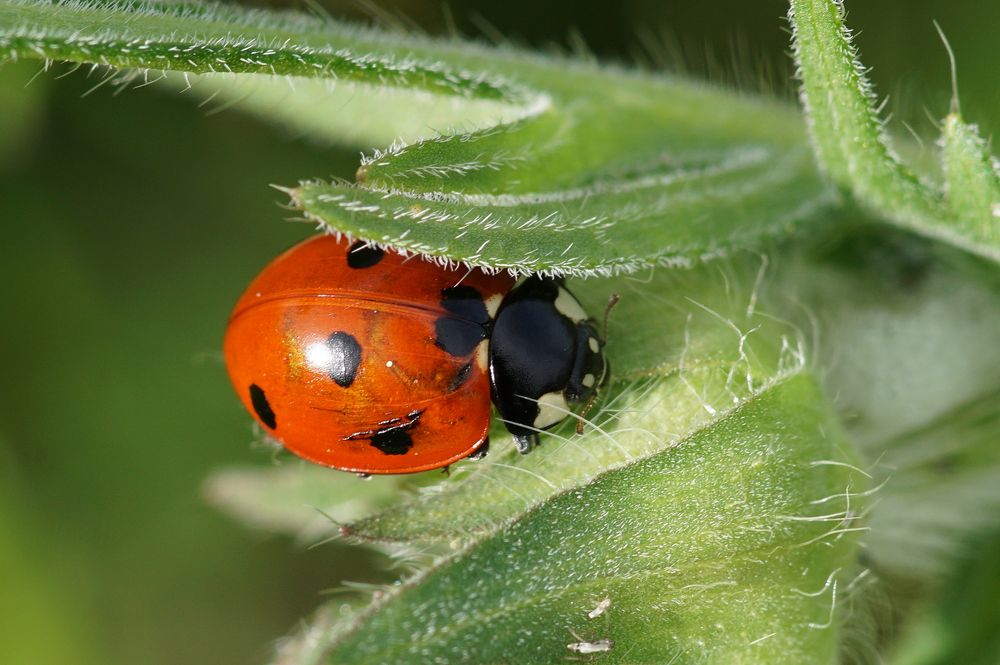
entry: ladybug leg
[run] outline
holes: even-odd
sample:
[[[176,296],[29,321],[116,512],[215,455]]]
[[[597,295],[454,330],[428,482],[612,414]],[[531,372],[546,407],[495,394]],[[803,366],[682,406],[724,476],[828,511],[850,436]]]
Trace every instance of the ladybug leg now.
[[[587,414],[590,412],[597,398],[597,393],[595,390],[590,396],[584,405],[576,415],[577,421],[576,434],[581,436],[584,432],[584,428]]]
[[[526,454],[539,444],[539,435],[533,432],[528,434],[513,434],[515,446],[520,454]]]
[[[450,465],[441,468],[441,470],[442,474],[446,477],[450,477]]]
[[[488,454],[490,442],[488,436],[475,450],[466,457],[467,460],[476,461],[482,460]]]

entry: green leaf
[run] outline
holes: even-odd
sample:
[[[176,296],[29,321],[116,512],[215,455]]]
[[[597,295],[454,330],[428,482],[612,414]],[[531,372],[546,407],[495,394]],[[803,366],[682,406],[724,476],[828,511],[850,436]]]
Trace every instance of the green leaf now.
[[[825,224],[836,195],[817,177],[798,112],[788,105],[711,88],[702,84],[458,42],[351,28],[331,21],[217,6],[101,2],[51,3],[40,0],[19,0],[0,6],[0,58],[58,59],[109,66],[99,85],[146,85],[166,75],[216,103],[243,107],[325,141],[401,139],[363,158],[357,185],[308,181],[289,191],[304,215],[330,228],[400,249],[490,268],[587,276],[626,273],[653,266],[688,264],[751,247],[805,225]],[[344,105],[351,96],[368,100]]]
[[[859,201],[879,215],[899,225],[992,259],[1000,261],[1000,219],[997,206],[998,181],[996,168],[976,134],[955,115],[945,121],[943,160],[947,186],[943,192],[905,166],[896,154],[878,113],[875,97],[844,22],[845,9],[842,0],[791,0],[789,15],[794,31],[794,49],[802,83],[802,98],[807,111],[814,148],[821,165],[834,181],[851,191]]]
[[[296,633],[279,641],[276,646],[271,665],[319,665],[326,661],[326,654],[335,641],[348,630],[361,608],[358,603],[335,601],[321,606],[308,620],[303,622]]]
[[[967,234],[974,236],[979,235],[983,241],[995,246],[1000,244],[1000,167],[988,151],[986,144],[979,136],[976,128],[963,122],[959,116],[953,113],[945,119],[942,138],[943,152],[943,169],[949,204],[956,219]]]
[[[818,180],[809,153],[804,149],[800,122],[784,106],[762,100],[734,98],[722,92],[673,80],[649,79],[610,70],[557,69],[537,75],[551,102],[535,116],[489,129],[446,135],[412,145],[398,144],[363,158],[358,183],[309,181],[290,191],[291,203],[313,221],[398,249],[488,268],[582,276],[623,274],[654,266],[688,265],[783,236],[803,224],[829,224],[828,210],[837,199]]]
[[[62,60],[140,70],[145,75],[166,70],[194,73],[250,73],[340,79],[380,86],[395,86],[467,98],[524,101],[524,92],[503,82],[430,61],[429,53],[414,51],[411,58],[397,36],[344,26],[301,14],[242,9],[221,4],[136,2],[126,0],[63,2],[55,0],[11,0],[0,6],[0,58]],[[433,51],[431,40],[423,41]]]
[[[582,276],[630,273],[654,266],[686,266],[742,248],[758,246],[770,238],[788,234],[802,219],[823,220],[823,208],[833,200],[816,187],[810,158],[804,150],[779,155],[768,149],[738,149],[708,157],[706,162],[635,173],[624,179],[604,179],[583,187],[518,195],[447,192],[418,193],[389,187],[316,182],[306,183],[291,192],[292,205],[302,210],[308,218],[345,232],[405,251],[462,261],[470,265],[516,271]],[[512,154],[487,150],[470,159],[426,164],[415,169],[447,171],[458,163],[488,169],[488,155]],[[685,157],[678,152],[673,158],[682,163]]]
[[[335,474],[323,467],[298,461],[271,468],[233,468],[215,472],[205,483],[205,496],[215,507],[254,528],[291,534],[306,542],[314,542],[338,532],[339,523],[358,519],[387,504],[396,497],[401,486],[400,477],[381,477],[362,480],[343,474]]]
[[[864,489],[866,479],[853,468],[813,380],[802,374],[777,382],[727,416],[660,453],[606,473],[574,489],[556,494],[517,520],[383,595],[346,631],[342,629],[325,660],[332,663],[443,662],[557,662],[574,654],[573,645],[603,648],[602,662],[834,662],[837,654],[838,602],[851,573],[859,500],[851,498]],[[600,616],[588,617],[606,599],[611,603]]]
[[[321,145],[378,147],[397,141],[411,143],[439,137],[442,131],[463,130],[493,126],[498,122],[513,121],[523,115],[523,110],[501,101],[426,94],[416,90],[354,83],[348,80],[333,82],[323,78],[287,77],[253,74],[225,75],[180,75],[175,72],[166,72],[164,80],[186,94],[194,94],[209,114],[235,108],[251,113],[268,122],[287,127],[292,135],[305,137]]]

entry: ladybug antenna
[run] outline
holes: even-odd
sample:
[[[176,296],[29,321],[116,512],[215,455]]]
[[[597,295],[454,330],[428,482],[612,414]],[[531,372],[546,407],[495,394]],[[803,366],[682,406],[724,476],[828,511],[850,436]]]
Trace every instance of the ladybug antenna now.
[[[610,294],[604,313],[601,334],[601,340],[602,344],[606,344],[607,340],[608,321],[611,310],[617,305],[620,300],[619,294]]]
[[[584,427],[586,419],[586,416],[593,406],[597,397],[597,392],[595,391],[576,415],[577,419],[576,434],[581,436],[584,432]]]

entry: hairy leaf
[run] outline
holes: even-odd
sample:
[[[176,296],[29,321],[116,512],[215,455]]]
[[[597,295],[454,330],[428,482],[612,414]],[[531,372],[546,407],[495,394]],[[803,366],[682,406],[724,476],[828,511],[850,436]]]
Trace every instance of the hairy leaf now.
[[[0,57],[74,61],[106,67],[95,86],[142,86],[166,76],[191,87],[210,104],[241,106],[323,141],[382,141],[383,148],[364,157],[356,184],[307,181],[290,190],[293,205],[329,228],[407,251],[489,268],[586,276],[626,273],[657,265],[689,264],[785,235],[803,224],[825,224],[835,196],[820,180],[806,149],[802,124],[795,109],[773,101],[735,94],[692,82],[470,44],[348,27],[328,20],[213,5],[15,0],[0,7]]]
[[[837,649],[837,593],[851,577],[855,521],[865,480],[851,465],[813,381],[803,374],[775,383],[735,411],[663,452],[601,475],[587,483],[558,494],[485,539],[468,546],[425,573],[382,595],[353,625],[340,625],[325,663],[470,662],[558,662],[582,649],[599,649],[603,662],[834,662]]]
[[[523,194],[414,193],[393,188],[335,183],[307,183],[291,192],[292,204],[305,212],[307,217],[348,233],[411,252],[449,258],[484,267],[580,276],[630,273],[657,265],[688,265],[786,234],[804,218],[823,220],[822,209],[833,200],[813,187],[815,182],[810,157],[804,150],[781,155],[762,147],[701,158],[693,165],[685,165],[681,153],[669,157],[679,163],[669,168],[632,174],[631,178],[600,180],[586,187]]]
[[[943,167],[948,202],[957,221],[969,235],[978,235],[994,246],[1000,245],[1000,167],[990,154],[985,143],[979,136],[976,128],[963,122],[957,114],[951,114],[945,119],[942,139],[943,153]]]
[[[879,215],[902,226],[995,260],[1000,260],[1000,193],[996,168],[973,129],[954,114],[945,121],[943,162],[948,185],[943,192],[908,168],[896,154],[878,112],[874,92],[866,78],[849,30],[845,27],[843,0],[791,0],[789,15],[794,31],[794,48],[802,84],[802,99],[806,106],[813,143],[821,165],[837,183],[853,192],[857,199]]]
[[[62,2],[46,0],[11,0],[0,7],[0,56],[11,59],[23,58],[70,61],[134,69],[152,73],[168,70],[193,73],[247,73],[343,79],[380,86],[396,86],[463,97],[514,101],[523,100],[522,93],[502,81],[432,62],[432,56],[414,51],[412,57],[404,56],[409,48],[379,32],[343,26],[316,18],[289,12],[277,13],[212,3],[174,3],[85,0]]]

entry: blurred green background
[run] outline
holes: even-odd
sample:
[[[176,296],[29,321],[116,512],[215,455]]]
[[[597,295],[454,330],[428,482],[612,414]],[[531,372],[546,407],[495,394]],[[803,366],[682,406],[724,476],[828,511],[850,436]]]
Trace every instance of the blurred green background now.
[[[275,254],[312,231],[309,226],[284,221],[283,196],[266,186],[316,176],[353,176],[359,145],[341,151],[317,147],[234,112],[209,114],[192,99],[158,86],[113,95],[109,88],[85,94],[96,83],[81,72],[58,80],[31,62],[0,67],[0,214],[4,250],[0,269],[0,548],[0,664],[262,663],[270,656],[274,640],[287,633],[342,580],[389,580],[383,559],[333,543],[309,549],[288,540],[250,532],[212,510],[203,499],[202,483],[211,470],[233,464],[272,465],[272,452],[254,443],[256,435],[227,383],[219,346],[229,308],[250,278]],[[728,85],[760,86],[792,99],[784,1],[731,0],[709,3],[632,0],[623,2],[510,0],[453,2],[446,13],[438,0],[402,0],[378,5],[386,16],[437,34],[456,27],[467,36],[501,34],[532,47],[566,49],[581,41],[599,57],[685,70]],[[924,0],[853,1],[847,7],[880,95],[889,95],[893,116],[926,137],[946,111],[951,90],[946,56],[931,21],[937,19],[955,47],[964,114],[990,134],[1000,128],[1000,86],[996,85],[995,33],[1000,21],[1000,4]],[[372,11],[353,4],[327,3],[332,14],[364,20]]]

